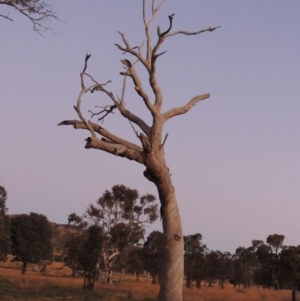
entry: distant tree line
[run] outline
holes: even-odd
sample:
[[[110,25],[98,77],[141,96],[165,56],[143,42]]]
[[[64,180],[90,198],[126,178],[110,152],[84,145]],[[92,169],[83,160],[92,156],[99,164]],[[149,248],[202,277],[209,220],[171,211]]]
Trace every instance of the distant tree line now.
[[[7,193],[4,187],[0,186],[0,260],[5,261],[8,254],[13,254],[13,260],[22,262],[21,272],[25,274],[28,263],[38,263],[42,260],[50,263],[53,259],[53,251],[57,242],[64,250],[61,260],[67,266],[71,268],[73,276],[80,275],[84,278],[83,288],[93,290],[94,282],[102,275],[102,280],[108,282],[114,281],[111,275],[112,270],[135,274],[137,281],[142,274],[150,278],[153,284],[160,283],[163,255],[164,235],[159,231],[153,231],[145,239],[145,226],[154,222],[159,216],[159,210],[154,196],[149,194],[140,197],[138,191],[122,185],[116,185],[104,192],[95,205],[90,205],[85,213],[81,217],[74,213],[69,214],[68,223],[78,230],[63,239],[53,236],[55,227],[48,221],[46,216],[35,213],[15,215],[9,218],[6,205]],[[227,282],[238,288],[247,288],[253,285],[269,289],[300,289],[300,246],[284,246],[284,235],[276,234],[269,235],[265,242],[260,240],[253,240],[250,247],[238,247],[234,253],[209,250],[202,240],[200,232],[192,235],[184,236],[184,259],[185,285],[189,288],[195,287],[200,289],[202,284],[210,286],[217,285],[222,289]]]

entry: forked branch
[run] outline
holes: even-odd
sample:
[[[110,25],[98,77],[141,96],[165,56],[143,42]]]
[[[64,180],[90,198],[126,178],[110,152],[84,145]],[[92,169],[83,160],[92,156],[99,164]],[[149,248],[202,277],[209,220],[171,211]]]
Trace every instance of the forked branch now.
[[[9,14],[5,15],[0,14],[0,18],[1,17],[5,19],[9,20],[13,22],[13,18],[12,20],[9,16]]]
[[[156,113],[156,111],[147,94],[144,90],[142,86],[142,84],[136,71],[133,65],[129,60],[125,59],[120,61],[122,62],[121,63],[126,66],[126,72],[121,72],[120,74],[122,75],[131,77],[135,86],[135,89],[138,94],[143,100],[146,106],[153,115],[157,114]]]
[[[92,116],[99,115],[105,112],[104,116],[103,114],[99,119],[98,117],[98,122],[102,121],[103,124],[104,120],[104,119],[108,114],[113,113],[111,114],[115,113],[113,111],[116,107],[117,109],[116,105],[108,105],[104,107],[102,106],[100,107],[104,109],[96,113],[93,113],[93,112],[89,110],[88,113],[89,111],[92,114],[91,117],[92,118],[94,117]],[[95,106],[98,107],[100,106]]]
[[[86,123],[87,127],[89,127],[80,111],[80,107],[82,99],[83,94],[89,91],[92,93],[96,91],[99,91],[104,93],[111,99],[114,104],[118,109],[123,116],[140,127],[144,133],[148,136],[150,136],[151,128],[140,118],[125,108],[124,103],[124,99],[125,87],[125,80],[123,84],[122,95],[121,101],[117,100],[113,93],[105,88],[105,85],[111,82],[110,80],[103,84],[99,83],[90,75],[85,72],[87,68],[87,63],[91,55],[87,54],[85,59],[85,63],[83,71],[80,75],[81,79],[82,90],[79,96],[77,103],[77,110],[79,107],[79,116],[82,121]],[[84,83],[84,75],[89,77],[93,81],[93,85],[87,88]],[[91,132],[92,134],[92,129]]]
[[[109,140],[101,140],[104,141],[109,141],[112,143],[121,144],[127,147],[127,148],[141,152],[144,150],[139,146],[135,144],[121,138],[115,135],[114,135],[100,125],[93,123],[89,121],[90,128],[91,126],[93,130],[94,131]],[[78,120],[66,120],[61,122],[57,125],[71,125],[76,129],[82,129],[89,130],[83,122]]]
[[[145,28],[145,32],[147,40],[147,48],[146,61],[148,62],[149,66],[151,65],[151,61],[152,51],[151,40],[150,29],[151,25],[155,18],[157,13],[166,0],[162,0],[155,8],[155,0],[152,0],[152,10],[151,8],[152,15],[148,22],[146,18],[146,2],[147,1],[143,0],[143,19]]]
[[[118,47],[118,49],[119,49],[125,53],[129,53],[137,58],[145,67],[149,72],[150,70],[150,65],[142,56],[140,52],[140,51],[139,47],[134,47],[132,48],[129,43],[124,34],[118,31],[118,32],[121,36],[124,43],[126,47],[122,47],[121,45],[117,44],[114,45]],[[138,49],[137,51],[134,49]]]

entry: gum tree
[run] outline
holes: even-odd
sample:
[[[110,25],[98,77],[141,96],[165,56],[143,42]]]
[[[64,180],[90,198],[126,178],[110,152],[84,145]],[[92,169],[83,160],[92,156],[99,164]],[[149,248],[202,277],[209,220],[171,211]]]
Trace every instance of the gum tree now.
[[[71,125],[76,129],[84,129],[90,132],[90,136],[86,140],[85,149],[98,149],[119,157],[123,157],[136,162],[145,166],[144,177],[155,184],[157,188],[161,205],[161,214],[164,237],[164,254],[160,289],[158,300],[169,301],[182,301],[183,267],[183,236],[181,222],[174,189],[165,157],[164,146],[167,136],[163,137],[164,124],[172,118],[186,113],[200,101],[208,98],[209,94],[198,95],[189,100],[185,105],[162,112],[163,98],[160,82],[157,81],[157,61],[165,53],[159,51],[165,40],[178,35],[196,35],[206,32],[211,32],[219,27],[212,27],[194,32],[182,31],[172,32],[174,14],[169,15],[169,27],[163,31],[159,26],[157,30],[157,41],[153,43],[150,34],[150,28],[160,8],[166,0],[162,0],[157,6],[152,0],[150,20],[146,16],[146,1],[143,0],[143,17],[146,40],[144,52],[141,46],[132,47],[124,34],[120,32],[122,44],[115,45],[123,53],[127,54],[132,60],[126,59],[120,60],[126,70],[119,73],[123,76],[123,87],[119,97],[107,88],[110,81],[99,83],[94,77],[87,73],[87,66],[91,55],[86,54],[83,70],[80,75],[81,81],[81,90],[74,108],[78,115],[79,120],[65,120],[58,125]],[[100,122],[115,110],[119,111],[123,118],[127,119],[131,124],[135,134],[140,141],[138,145],[115,135],[101,125],[92,122],[84,117],[81,108],[83,97],[87,92],[91,93],[98,92],[105,94],[112,103],[104,107],[102,111],[91,115],[98,114]],[[126,80],[132,80],[136,92],[152,116],[152,124],[148,124],[141,118],[125,107],[125,100]],[[144,88],[138,73],[135,68],[136,63],[142,64],[146,71],[150,87],[153,92],[153,97],[148,94]],[[91,86],[86,86],[86,78],[92,82]],[[133,127],[138,126],[139,131]]]
[[[6,261],[7,259],[7,254],[9,253],[10,245],[10,222],[9,217],[7,214],[6,199],[7,201],[7,193],[4,187],[0,185],[0,261]]]

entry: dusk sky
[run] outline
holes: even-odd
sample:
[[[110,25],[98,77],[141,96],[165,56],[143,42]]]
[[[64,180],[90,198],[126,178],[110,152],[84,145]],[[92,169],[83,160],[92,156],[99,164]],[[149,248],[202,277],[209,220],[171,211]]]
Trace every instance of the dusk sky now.
[[[168,15],[175,13],[173,31],[182,30],[194,31],[221,25],[216,31],[194,36],[179,35],[169,38],[161,48],[168,51],[158,59],[158,81],[164,94],[164,110],[183,105],[196,95],[210,93],[210,98],[199,103],[188,113],[172,119],[164,128],[169,135],[165,146],[166,156],[178,200],[185,235],[201,233],[209,249],[234,252],[238,246],[249,247],[253,239],[265,240],[269,234],[283,234],[287,245],[300,245],[300,11],[300,0],[244,0],[168,0],[162,8],[152,29],[153,42],[157,40],[156,29],[158,24],[162,29],[168,28]],[[113,44],[122,42],[118,30],[124,33],[132,46],[141,45],[145,39],[142,18],[142,0],[136,0],[62,0],[44,0],[52,6],[62,21],[50,23],[55,33],[48,32],[42,37],[33,31],[30,21],[20,14],[0,5],[0,15],[9,12],[14,23],[0,17],[0,185],[5,187],[8,193],[7,205],[9,214],[35,212],[44,214],[52,221],[65,224],[70,213],[83,214],[88,205],[96,202],[103,192],[116,184],[122,184],[138,190],[140,194],[151,193],[157,196],[156,187],[143,177],[144,166],[100,151],[84,149],[89,132],[56,125],[62,120],[78,118],[73,108],[81,88],[79,75],[83,68],[86,53],[92,54],[87,71],[102,83],[112,79],[109,89],[120,96],[123,77],[118,73],[123,70],[120,61],[124,56]],[[112,132],[135,143],[139,143],[129,123],[117,112],[105,118],[103,126]],[[132,85],[127,84],[126,107],[150,123],[150,115],[132,89]],[[88,111],[111,103],[105,95],[95,93],[86,97],[83,104],[85,118],[90,119]],[[149,90],[144,70],[139,66],[145,89]],[[160,221],[146,230],[162,230]]]

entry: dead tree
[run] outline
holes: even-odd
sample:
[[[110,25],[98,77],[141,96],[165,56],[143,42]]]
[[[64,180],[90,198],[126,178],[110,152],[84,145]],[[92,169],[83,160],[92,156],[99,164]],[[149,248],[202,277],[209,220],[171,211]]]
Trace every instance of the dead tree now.
[[[161,283],[158,301],[182,301],[183,269],[183,236],[181,222],[174,189],[164,153],[164,147],[167,136],[163,137],[163,127],[168,120],[179,115],[186,113],[199,102],[208,98],[209,94],[198,95],[194,97],[181,107],[174,108],[165,112],[162,111],[163,97],[162,91],[156,75],[156,68],[157,60],[166,52],[158,52],[165,40],[177,35],[196,35],[206,32],[211,32],[219,27],[213,27],[193,32],[183,31],[171,32],[174,19],[174,14],[169,15],[169,27],[165,30],[157,29],[157,42],[152,44],[150,33],[150,27],[165,0],[163,0],[156,6],[153,0],[150,20],[146,18],[146,0],[143,0],[143,17],[146,40],[146,54],[142,54],[141,47],[132,47],[124,34],[120,33],[123,44],[116,44],[116,47],[124,53],[133,56],[133,61],[126,59],[120,60],[126,70],[119,73],[124,77],[123,86],[120,97],[118,97],[106,87],[110,81],[99,83],[94,77],[87,73],[87,65],[91,55],[86,54],[83,70],[80,75],[81,81],[81,90],[74,108],[80,120],[65,120],[57,125],[71,125],[76,129],[84,129],[90,132],[90,136],[86,140],[85,149],[98,149],[119,157],[123,157],[136,162],[145,166],[144,176],[150,181],[154,183],[157,188],[161,205],[161,215],[165,242],[164,249],[164,257],[161,278]],[[88,92],[100,92],[105,94],[112,102],[111,106],[104,106],[102,111],[107,119],[115,108],[123,117],[129,121],[140,142],[140,146],[113,134],[101,125],[86,119],[83,114],[81,108],[83,97]],[[126,82],[128,78],[132,80],[136,92],[152,116],[152,125],[148,124],[142,119],[125,107],[125,98]],[[154,97],[150,98],[144,89],[138,73],[135,68],[135,63],[141,63],[146,71]],[[91,86],[86,86],[85,82],[86,78],[92,81]],[[133,127],[138,126],[140,132]]]

